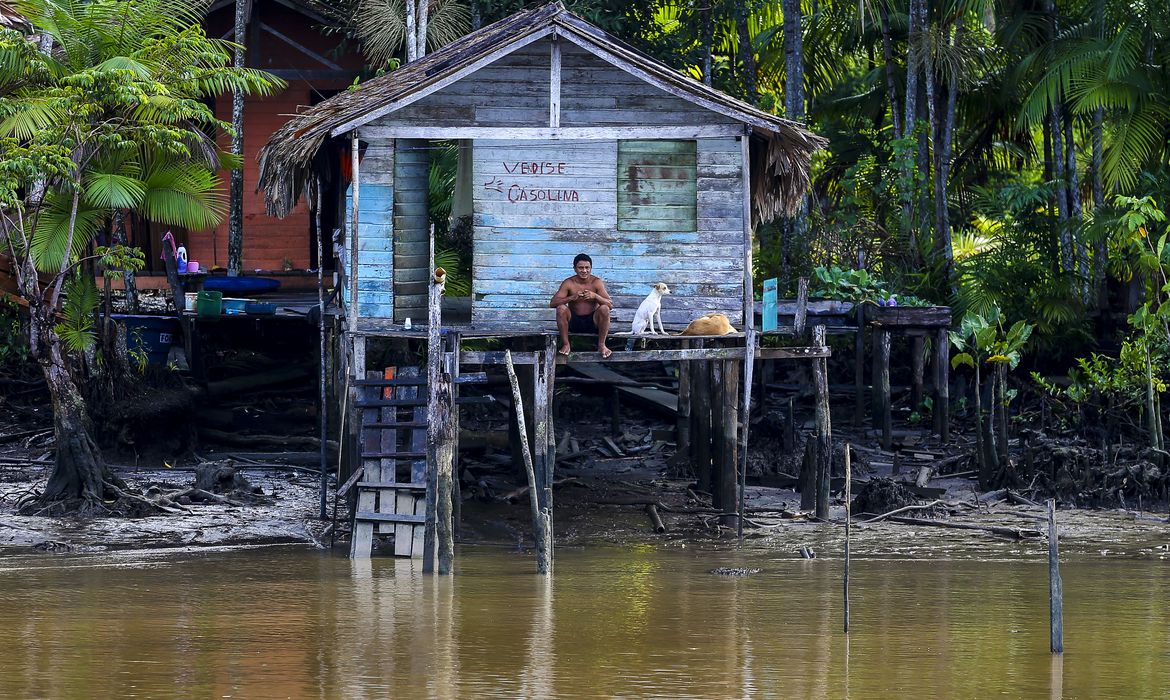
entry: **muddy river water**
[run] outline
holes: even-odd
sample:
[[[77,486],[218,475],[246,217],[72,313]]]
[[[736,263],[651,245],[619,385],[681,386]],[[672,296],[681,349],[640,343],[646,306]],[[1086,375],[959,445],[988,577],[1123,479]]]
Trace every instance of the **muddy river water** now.
[[[0,557],[0,698],[403,698],[545,697],[1008,698],[1170,698],[1170,562],[1158,557],[1113,558],[1074,553],[1064,561],[1066,654],[1055,661],[1048,651],[1047,570],[1041,557],[856,558],[852,564],[852,632],[842,634],[840,559],[803,560],[770,550],[675,546],[561,548],[551,581],[533,575],[531,555],[494,547],[461,547],[457,577],[423,578],[415,563],[383,558],[358,563],[301,546],[229,551],[167,551],[63,556],[21,555]],[[717,566],[761,568],[762,572],[738,579],[710,574]]]

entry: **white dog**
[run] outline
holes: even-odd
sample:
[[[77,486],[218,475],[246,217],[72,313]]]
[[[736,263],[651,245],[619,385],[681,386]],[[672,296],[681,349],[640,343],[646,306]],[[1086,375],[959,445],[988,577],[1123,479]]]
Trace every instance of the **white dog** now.
[[[631,332],[635,335],[645,334],[648,330],[651,335],[659,333],[666,334],[661,317],[661,306],[662,296],[671,292],[665,283],[659,283],[654,284],[650,293],[637,309],[632,324]],[[654,331],[654,320],[657,316],[659,331]]]

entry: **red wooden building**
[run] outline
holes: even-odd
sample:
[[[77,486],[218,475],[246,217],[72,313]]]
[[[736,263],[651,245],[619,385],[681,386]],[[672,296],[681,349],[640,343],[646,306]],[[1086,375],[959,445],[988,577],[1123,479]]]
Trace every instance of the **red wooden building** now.
[[[294,114],[333,95],[352,84],[363,63],[354,45],[345,45],[341,37],[322,31],[331,23],[308,3],[293,0],[256,0],[250,4],[246,42],[246,66],[265,70],[287,82],[287,88],[275,96],[246,98],[244,114],[244,228],[243,271],[305,270],[316,267],[316,229],[306,204],[300,203],[285,219],[267,216],[262,195],[256,192],[258,170],[257,155],[270,136]],[[213,231],[176,231],[176,238],[187,247],[189,257],[205,268],[227,265],[228,224],[226,220]],[[209,36],[233,40],[236,3],[232,0],[220,0],[211,6],[204,25]],[[150,235],[138,235],[135,242],[149,251],[158,251],[160,231],[152,225]],[[216,103],[216,115],[227,122],[231,120],[232,95],[222,95]],[[322,228],[328,236],[336,224],[336,215],[330,211],[322,211]],[[157,253],[147,257],[154,269],[161,271]],[[226,193],[229,174],[225,171],[222,176]],[[223,134],[221,141],[226,151],[229,138]],[[338,197],[326,197],[324,201],[338,201]],[[331,250],[327,236],[325,250]],[[326,267],[332,267],[327,254]],[[287,279],[286,288],[295,285]]]

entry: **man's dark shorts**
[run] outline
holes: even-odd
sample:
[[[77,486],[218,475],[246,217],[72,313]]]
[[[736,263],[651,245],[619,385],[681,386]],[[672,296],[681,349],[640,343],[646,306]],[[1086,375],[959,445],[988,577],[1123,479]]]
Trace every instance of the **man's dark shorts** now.
[[[600,333],[596,325],[592,314],[584,315],[571,314],[568,329],[569,333],[594,334]]]

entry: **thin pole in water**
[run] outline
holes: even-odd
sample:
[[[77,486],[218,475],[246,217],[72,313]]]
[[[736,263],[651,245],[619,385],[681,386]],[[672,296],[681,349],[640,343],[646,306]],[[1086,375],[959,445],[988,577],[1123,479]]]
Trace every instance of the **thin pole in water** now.
[[[328,484],[327,461],[327,385],[326,362],[326,321],[324,296],[323,263],[324,247],[323,242],[321,206],[320,180],[315,177],[312,183],[313,193],[313,213],[317,235],[317,276],[319,339],[319,400],[320,468],[320,492],[319,517],[323,519],[327,518],[327,498]]]
[[[1048,499],[1047,504],[1048,524],[1050,611],[1050,646],[1052,654],[1063,654],[1063,595],[1062,584],[1058,564],[1058,536],[1055,517],[1055,499]]]
[[[850,601],[849,594],[850,560],[851,510],[851,445],[847,443],[845,447],[845,512],[846,516],[845,533],[843,592],[844,608],[844,632],[848,634],[850,625]]]

